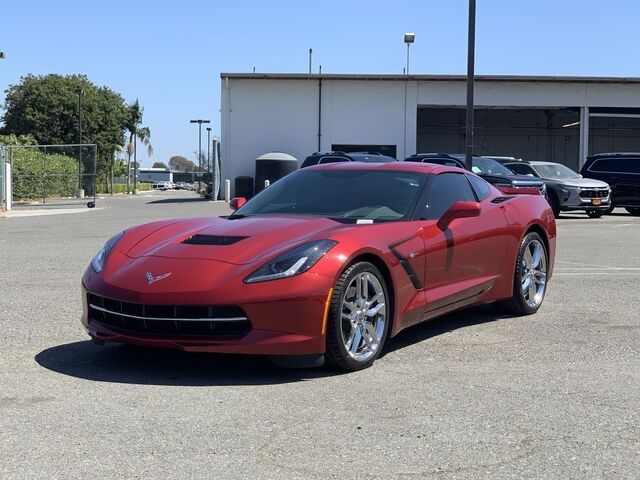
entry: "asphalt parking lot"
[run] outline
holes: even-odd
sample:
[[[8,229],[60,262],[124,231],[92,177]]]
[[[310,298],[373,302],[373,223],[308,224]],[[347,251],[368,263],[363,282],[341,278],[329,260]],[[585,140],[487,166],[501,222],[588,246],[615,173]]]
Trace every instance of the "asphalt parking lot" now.
[[[425,478],[638,479],[640,468],[640,219],[621,212],[595,220],[576,214],[560,218],[556,272],[541,310],[533,317],[505,318],[486,307],[471,309],[405,331],[387,344],[385,354],[368,370],[350,374],[335,374],[328,369],[280,370],[263,358],[192,354],[139,349],[119,345],[93,346],[80,325],[80,278],[92,256],[109,236],[126,226],[160,218],[227,213],[225,204],[201,201],[191,193],[170,192],[125,199],[98,200],[97,209],[68,214],[0,219],[0,479],[135,478],[223,478],[404,479]]]

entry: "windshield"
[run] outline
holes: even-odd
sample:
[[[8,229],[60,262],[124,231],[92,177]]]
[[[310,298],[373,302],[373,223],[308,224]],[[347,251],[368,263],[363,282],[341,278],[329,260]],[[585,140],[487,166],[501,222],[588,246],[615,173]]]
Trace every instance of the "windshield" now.
[[[274,183],[248,202],[234,213],[230,218],[263,214],[293,214],[325,217],[344,222],[354,222],[358,220],[389,221],[399,220],[410,217],[425,178],[425,174],[397,171],[351,170],[305,170],[293,173]]]
[[[542,178],[549,179],[579,179],[580,177],[578,174],[569,168],[561,164],[542,164],[540,165],[533,165],[533,167],[538,173]]]
[[[482,158],[474,157],[472,161],[472,171],[477,174],[482,174],[502,176],[510,176],[514,174],[511,171],[495,160],[488,158]]]

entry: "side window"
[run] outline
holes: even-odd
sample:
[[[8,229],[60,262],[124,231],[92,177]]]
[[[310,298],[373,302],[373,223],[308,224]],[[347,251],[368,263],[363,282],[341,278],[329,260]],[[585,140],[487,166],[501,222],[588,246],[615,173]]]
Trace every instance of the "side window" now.
[[[345,162],[349,161],[346,158],[342,157],[330,156],[326,156],[328,157],[322,157],[319,162],[319,164],[325,164],[332,163]]]
[[[533,171],[529,165],[523,164],[508,164],[507,167],[515,173],[517,174],[524,175],[535,175]]]
[[[477,200],[466,177],[463,173],[445,173],[432,176],[427,195],[426,216],[427,219],[439,219],[449,207],[458,201],[477,201]]]
[[[468,175],[467,177],[472,186],[473,189],[478,199],[481,201],[488,197],[491,193],[491,189],[488,183],[484,180],[478,177],[472,175]]]

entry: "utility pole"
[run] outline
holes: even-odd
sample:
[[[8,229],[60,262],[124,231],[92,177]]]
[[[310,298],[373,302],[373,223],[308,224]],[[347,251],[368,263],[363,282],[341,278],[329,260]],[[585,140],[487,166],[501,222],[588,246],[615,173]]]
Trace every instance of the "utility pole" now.
[[[472,171],[474,142],[473,138],[474,120],[474,68],[475,46],[475,28],[476,0],[469,0],[468,31],[468,47],[467,70],[467,94],[466,117],[466,150],[465,165],[468,171]]]

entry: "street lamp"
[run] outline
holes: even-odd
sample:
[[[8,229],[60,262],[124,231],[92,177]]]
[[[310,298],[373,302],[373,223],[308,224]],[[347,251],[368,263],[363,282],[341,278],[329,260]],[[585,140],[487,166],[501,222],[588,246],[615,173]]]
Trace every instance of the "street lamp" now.
[[[210,123],[210,120],[197,119],[195,120],[190,120],[190,123],[195,124],[196,122],[199,126],[199,139],[198,146],[199,144],[198,152],[198,156],[199,174],[201,177],[202,173],[202,159],[201,138],[201,128],[203,123],[208,124]]]
[[[207,172],[210,172],[211,168],[210,158],[211,154],[211,141],[210,139],[212,127],[208,127],[206,128],[207,132]]]
[[[409,32],[404,34],[404,41],[407,45],[407,58],[406,71],[406,75],[409,75],[409,49],[411,44],[414,43],[415,39],[415,33],[414,33]]]

